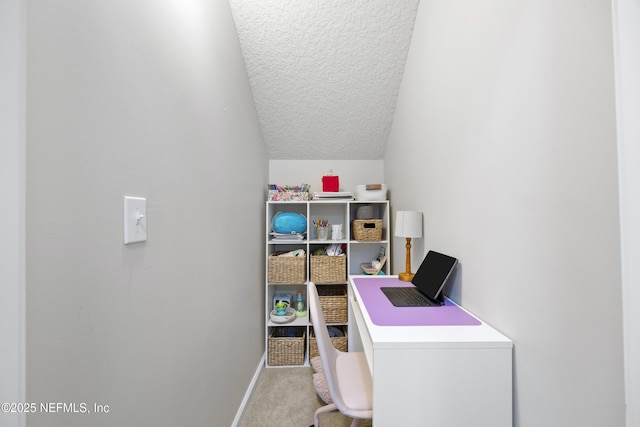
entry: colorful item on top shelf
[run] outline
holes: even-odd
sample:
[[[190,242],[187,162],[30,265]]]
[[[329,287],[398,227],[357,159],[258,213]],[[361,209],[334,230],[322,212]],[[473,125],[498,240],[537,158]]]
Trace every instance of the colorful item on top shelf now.
[[[289,185],[282,186],[275,184],[270,184],[268,188],[268,201],[309,201],[310,185],[306,184],[302,184],[298,186],[287,186]]]
[[[339,192],[339,177],[335,175],[334,174],[333,176],[331,172],[329,174],[322,177],[322,188],[323,192]]]

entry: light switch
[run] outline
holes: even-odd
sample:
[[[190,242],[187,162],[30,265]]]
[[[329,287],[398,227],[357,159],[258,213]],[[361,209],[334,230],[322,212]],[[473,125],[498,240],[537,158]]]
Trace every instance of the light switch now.
[[[147,235],[146,198],[124,196],[124,244],[127,244],[146,241]]]

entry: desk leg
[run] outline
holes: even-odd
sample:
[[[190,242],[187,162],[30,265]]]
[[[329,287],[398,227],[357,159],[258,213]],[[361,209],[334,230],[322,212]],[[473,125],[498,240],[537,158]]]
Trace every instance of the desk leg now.
[[[364,348],[363,346],[362,339],[358,325],[355,319],[354,307],[357,307],[355,301],[351,298],[349,298],[348,317],[348,351],[353,352],[362,352]]]
[[[349,336],[350,344],[349,351],[355,351],[364,352],[371,373],[373,376],[373,348],[371,338],[369,334],[361,311],[359,305],[352,300],[350,300],[349,316]]]

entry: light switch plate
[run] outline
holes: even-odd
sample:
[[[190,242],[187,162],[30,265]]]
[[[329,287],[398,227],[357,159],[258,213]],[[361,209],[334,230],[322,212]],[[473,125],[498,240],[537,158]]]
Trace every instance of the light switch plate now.
[[[147,237],[147,226],[146,203],[146,198],[125,196],[124,199],[124,244],[134,243],[146,241]]]

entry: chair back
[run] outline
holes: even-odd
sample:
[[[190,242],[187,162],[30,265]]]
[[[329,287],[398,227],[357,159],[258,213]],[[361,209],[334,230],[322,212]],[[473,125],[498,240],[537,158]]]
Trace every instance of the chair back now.
[[[333,345],[330,339],[325,320],[321,307],[319,297],[316,286],[313,282],[308,282],[309,306],[312,321],[317,343],[318,349],[331,397],[338,410],[344,413],[346,407],[337,383],[336,362],[339,352]]]

